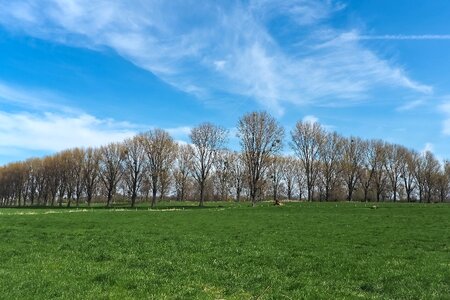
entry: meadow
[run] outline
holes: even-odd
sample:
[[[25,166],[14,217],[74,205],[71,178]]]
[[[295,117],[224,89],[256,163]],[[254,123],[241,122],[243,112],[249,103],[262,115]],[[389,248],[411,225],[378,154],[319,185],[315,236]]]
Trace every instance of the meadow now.
[[[136,209],[118,208],[113,209],[95,208],[68,209],[38,208],[17,209],[11,208],[0,209],[0,299],[47,299],[51,298],[78,299],[131,299],[136,298],[159,299],[310,299],[357,298],[386,299],[390,298],[415,299],[450,299],[450,204],[432,204],[384,203],[372,208],[373,204],[355,203],[288,203],[278,208],[266,202],[253,208],[246,204],[207,202],[205,208],[198,208],[196,203],[162,202],[153,211],[142,205]]]

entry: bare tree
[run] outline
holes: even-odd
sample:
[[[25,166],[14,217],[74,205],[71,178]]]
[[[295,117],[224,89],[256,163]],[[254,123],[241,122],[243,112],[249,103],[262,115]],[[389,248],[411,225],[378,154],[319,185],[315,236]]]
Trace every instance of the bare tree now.
[[[285,183],[286,183],[287,195],[288,200],[291,200],[293,198],[293,194],[296,181],[297,169],[296,159],[293,157],[290,156],[286,157],[282,157],[281,159],[282,171],[282,176]]]
[[[25,185],[25,193],[24,198],[25,196],[25,203],[28,199],[32,207],[35,203],[37,180],[35,174],[34,168],[36,159],[32,158],[25,161],[25,163],[27,171],[27,176]]]
[[[47,183],[48,192],[47,193],[51,200],[51,206],[54,206],[58,191],[59,190],[62,172],[61,170],[62,166],[58,155],[50,156],[44,158],[43,162],[45,170],[45,175]]]
[[[132,138],[126,139],[124,142],[124,180],[126,184],[129,195],[131,199],[131,207],[135,206],[136,199],[141,186],[144,174],[145,165],[146,161],[144,148],[141,141],[141,137],[136,136]]]
[[[383,161],[382,157],[384,156],[384,143],[379,140],[371,140],[366,143],[365,146],[364,156],[362,162],[362,169],[360,172],[360,182],[363,189],[364,196],[363,197],[363,201],[368,201],[369,196],[369,192],[373,186],[376,186],[378,170],[380,173],[380,175],[383,175]]]
[[[174,171],[173,176],[174,174],[175,187],[177,195],[177,200],[184,201],[187,193],[188,183],[189,178],[190,174],[192,159],[192,153],[190,150],[188,145],[178,145]]]
[[[349,137],[344,145],[344,154],[342,164],[343,179],[346,184],[347,190],[347,200],[352,201],[354,192],[358,181],[363,160],[365,155],[364,152],[367,147],[365,146],[365,142],[360,139],[361,138]]]
[[[300,161],[301,160],[296,159],[294,163],[295,165],[295,178],[297,185],[298,195],[298,199],[299,201],[303,200],[304,192],[306,188],[306,178],[304,170]]]
[[[46,203],[48,195],[48,189],[47,185],[48,181],[46,177],[46,173],[44,161],[45,157],[44,159],[42,159],[37,158],[33,160],[33,167],[32,167],[34,178],[35,176],[36,187],[37,205],[46,205]]]
[[[26,183],[28,175],[28,169],[26,164],[22,162],[17,162],[15,163],[11,163],[7,165],[0,168],[0,206],[9,206],[16,205],[21,206],[21,202],[22,198],[25,206],[26,198]]]
[[[107,193],[107,207],[109,207],[112,199],[116,191],[117,185],[121,178],[123,167],[122,163],[124,158],[124,148],[122,144],[116,143],[111,143],[110,145],[104,146],[100,148],[100,158],[99,162],[100,166],[100,178],[102,182]]]
[[[205,186],[206,182],[209,177],[212,168],[218,151],[224,147],[227,135],[227,131],[223,128],[210,123],[204,123],[191,130],[190,138],[192,143],[191,149],[192,161],[192,173],[200,188],[200,199],[199,206],[204,206],[205,196]]]
[[[231,152],[227,150],[217,151],[217,156],[215,160],[214,167],[214,185],[216,194],[221,201],[228,200],[229,193],[232,183],[232,171],[230,167],[232,156]]]
[[[61,162],[60,167],[64,170],[61,170],[61,181],[59,195],[60,199],[59,200],[59,206],[62,206],[62,202],[64,194],[66,195],[67,199],[67,206],[70,207],[72,198],[74,194],[75,188],[75,181],[74,174],[76,167],[74,158],[73,154],[73,150],[66,150],[59,153]]]
[[[235,198],[237,202],[240,202],[242,192],[244,187],[245,173],[245,168],[243,156],[242,154],[237,152],[232,152],[231,155],[229,163],[229,167],[231,172],[232,183],[231,184],[235,191]]]
[[[28,177],[28,172],[26,164],[22,162],[18,162],[16,163],[12,163],[10,166],[10,172],[13,172],[14,180],[14,186],[13,184],[15,199],[17,202],[17,204],[20,208],[22,199],[23,199],[23,204],[25,207],[25,200],[24,196],[26,185],[25,185],[27,177]]]
[[[405,148],[403,150],[404,152],[401,156],[400,178],[403,179],[404,186],[407,198],[407,202],[412,202],[412,193],[416,187],[416,183],[414,173],[415,168],[416,168],[415,164],[417,160],[418,153],[414,151],[410,151]]]
[[[73,172],[72,177],[75,190],[76,203],[76,207],[79,207],[79,203],[84,191],[84,186],[83,173],[85,161],[84,159],[85,155],[85,150],[80,148],[76,148],[72,150],[73,167],[72,168]]]
[[[86,193],[88,206],[90,206],[93,197],[96,192],[98,182],[99,174],[99,165],[100,153],[97,149],[91,148],[87,148],[85,152],[84,164],[83,169],[83,176],[84,186]]]
[[[269,168],[269,174],[273,195],[274,205],[280,205],[279,196],[279,189],[280,189],[283,177],[283,165],[281,160],[282,158],[275,155],[272,158],[272,162]]]
[[[149,170],[152,182],[152,200],[151,207],[153,208],[156,204],[156,198],[158,190],[158,186],[160,186],[160,180],[163,173],[168,173],[168,171],[171,167],[175,158],[175,144],[171,136],[165,131],[161,129],[154,129],[141,135],[141,140],[148,158],[148,170]]]
[[[403,159],[402,155],[404,153],[399,145],[386,144],[385,149],[385,154],[386,154],[384,162],[384,167],[391,186],[393,199],[394,203],[397,199],[398,189],[398,185],[401,174],[401,163]]]
[[[374,160],[373,164],[374,168],[374,177],[373,182],[375,190],[377,203],[382,200],[382,196],[385,192],[387,184],[387,179],[384,168],[384,163],[386,155],[385,152],[385,143],[382,141],[377,141],[373,143],[374,153]]]
[[[300,161],[306,177],[306,183],[308,196],[308,201],[312,201],[314,196],[314,188],[318,177],[320,160],[320,150],[324,141],[325,132],[319,123],[315,122],[308,122],[298,121],[295,127],[291,133],[292,140],[291,147],[294,150]]]
[[[55,155],[57,169],[56,171],[58,178],[58,192],[57,190],[58,198],[58,204],[61,208],[68,186],[69,174],[71,166],[70,167],[69,161],[67,158],[67,151],[63,151],[58,153]]]
[[[171,169],[163,169],[160,174],[159,176],[158,183],[158,187],[160,192],[159,195],[160,200],[163,200],[167,196],[170,191],[170,187],[172,180],[172,178]]]
[[[344,139],[339,135],[335,131],[331,133],[327,133],[323,141],[320,145],[319,152],[320,163],[322,176],[321,176],[325,190],[325,201],[329,201],[330,197],[331,191],[333,191],[337,185],[339,180],[339,176],[342,170],[340,164],[342,160],[343,156]]]
[[[443,202],[447,200],[450,192],[450,161],[446,160],[444,162],[443,168],[439,174],[438,176],[439,194],[440,201]]]
[[[255,206],[258,193],[263,184],[262,180],[271,164],[272,156],[279,152],[282,148],[282,142],[284,135],[284,130],[274,118],[266,112],[252,112],[245,115],[239,120],[238,127],[238,136],[240,140],[248,181],[250,196],[253,206]]]
[[[429,204],[432,200],[433,196],[433,192],[437,189],[438,182],[438,178],[437,174],[439,174],[441,167],[439,161],[435,157],[433,153],[429,151],[426,151],[423,156],[424,156],[423,177],[425,184],[425,189],[426,199]]]
[[[425,160],[425,156],[421,153],[417,153],[414,157],[414,174],[415,180],[418,190],[419,202],[422,202],[424,199],[426,187],[425,170],[426,164]]]

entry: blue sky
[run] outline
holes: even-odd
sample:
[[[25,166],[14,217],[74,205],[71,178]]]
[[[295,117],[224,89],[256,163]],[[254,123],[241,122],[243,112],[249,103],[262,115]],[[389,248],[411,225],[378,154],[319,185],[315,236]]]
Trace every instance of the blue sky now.
[[[0,0],[0,164],[55,152],[69,147],[98,145],[121,140],[138,132],[156,127],[167,129],[177,140],[187,141],[190,127],[209,120],[230,129],[230,147],[238,146],[233,131],[239,116],[251,110],[266,110],[274,115],[289,131],[298,119],[317,120],[329,129],[348,135],[383,139],[419,150],[431,149],[442,159],[450,156],[450,2],[445,0],[424,1],[386,0],[369,1],[295,0],[160,1],[58,0]]]

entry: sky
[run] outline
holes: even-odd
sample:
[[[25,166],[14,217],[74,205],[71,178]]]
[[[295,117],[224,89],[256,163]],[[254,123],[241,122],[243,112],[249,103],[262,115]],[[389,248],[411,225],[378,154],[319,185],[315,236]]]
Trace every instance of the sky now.
[[[407,146],[418,151],[431,150],[441,159],[450,158],[450,21],[450,0],[382,0],[372,1],[350,0],[194,0],[0,0],[0,165],[34,156],[43,156],[68,148],[80,146],[97,146],[121,140],[143,131],[158,127],[169,131],[176,140],[188,142],[189,129],[207,120],[230,130],[230,148],[238,148],[235,126],[240,116],[249,111],[268,111],[286,128],[287,136],[298,120],[318,121],[328,130],[334,130],[346,136],[382,139]]]

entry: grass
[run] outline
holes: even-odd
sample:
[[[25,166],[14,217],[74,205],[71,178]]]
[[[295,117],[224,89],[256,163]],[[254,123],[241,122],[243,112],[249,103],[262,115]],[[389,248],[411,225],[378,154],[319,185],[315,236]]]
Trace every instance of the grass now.
[[[279,208],[266,203],[254,208],[243,205],[208,203],[205,209],[197,209],[189,203],[178,204],[177,210],[166,210],[175,203],[159,203],[159,210],[148,210],[142,207],[134,210],[79,209],[0,209],[0,299],[41,299],[58,298],[81,299],[126,299],[137,298],[170,299],[250,299],[355,298],[450,299],[450,205],[396,204],[381,204],[376,210],[360,203],[289,203]]]

